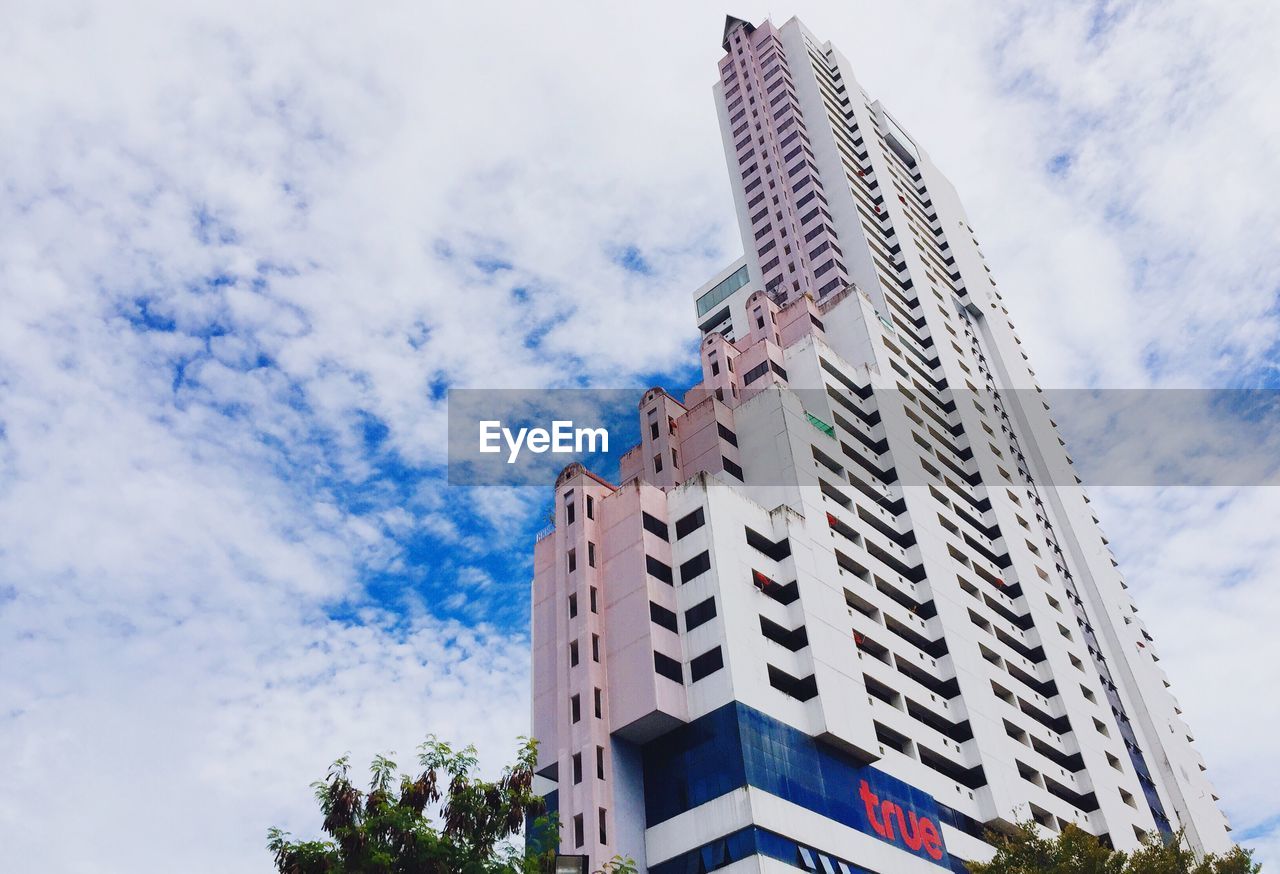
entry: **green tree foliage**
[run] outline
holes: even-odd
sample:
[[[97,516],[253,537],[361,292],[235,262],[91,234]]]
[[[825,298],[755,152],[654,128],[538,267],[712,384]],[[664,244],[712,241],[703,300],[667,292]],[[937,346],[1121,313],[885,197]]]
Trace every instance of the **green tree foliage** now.
[[[418,760],[423,772],[416,778],[399,773],[397,764],[384,756],[376,756],[370,766],[371,777],[367,793],[358,789],[351,783],[349,758],[344,756],[333,763],[325,779],[312,784],[324,818],[321,829],[330,837],[326,840],[294,841],[289,834],[273,827],[268,833],[268,845],[280,874],[542,874],[552,868],[559,827],[544,816],[544,801],[531,790],[537,750],[535,742],[526,739],[516,758],[495,782],[480,779],[474,746],[457,750],[432,736],[420,746]],[[511,841],[524,826],[526,818],[541,817],[535,826],[544,837],[538,844],[549,849],[520,850]],[[635,870],[629,860],[614,859],[600,874],[632,874]]]
[[[1069,824],[1059,835],[1046,837],[1034,823],[1022,823],[1010,834],[991,834],[988,839],[997,849],[995,855],[989,863],[968,863],[971,874],[1258,874],[1262,868],[1251,859],[1251,852],[1237,846],[1225,855],[1210,855],[1199,859],[1189,847],[1180,832],[1167,841],[1151,835],[1138,850],[1128,853],[1109,849],[1093,836]]]

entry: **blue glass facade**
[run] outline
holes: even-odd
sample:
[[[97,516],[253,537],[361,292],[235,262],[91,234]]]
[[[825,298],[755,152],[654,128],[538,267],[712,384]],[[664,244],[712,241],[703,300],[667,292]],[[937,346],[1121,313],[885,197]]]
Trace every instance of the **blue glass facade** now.
[[[738,861],[754,857],[765,857],[785,862],[800,870],[830,874],[892,874],[892,872],[877,872],[816,848],[805,845],[770,831],[753,826],[738,831],[661,863],[649,867],[649,874],[704,874],[718,870]],[[962,861],[952,857],[950,867],[954,874],[970,874]]]
[[[644,745],[645,815],[650,827],[746,785],[752,786],[879,839],[943,867],[952,865],[942,844],[939,808],[932,796],[819,742],[798,730],[736,701]]]
[[[761,856],[785,862],[800,869],[828,874],[875,874],[879,873],[758,827],[748,827],[669,860],[649,867],[649,874],[702,874],[720,869],[740,860]]]

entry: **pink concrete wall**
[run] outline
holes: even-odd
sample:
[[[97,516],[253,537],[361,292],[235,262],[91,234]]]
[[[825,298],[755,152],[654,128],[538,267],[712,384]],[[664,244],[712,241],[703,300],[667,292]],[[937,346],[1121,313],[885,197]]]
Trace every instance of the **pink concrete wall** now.
[[[806,128],[795,91],[792,66],[809,64],[808,58],[787,59],[777,29],[767,20],[748,35],[741,27],[730,35],[729,52],[720,65],[725,104],[735,148],[737,175],[734,182],[745,194],[752,237],[766,289],[776,290],[791,298],[808,291],[818,298],[842,289],[850,280],[826,204],[823,182],[815,166]],[[812,75],[801,68],[799,75]]]
[[[558,782],[562,851],[588,853],[597,864],[613,856],[613,844],[599,840],[599,811],[603,809],[607,818],[614,807],[610,781],[596,777],[596,748],[601,747],[608,758],[609,742],[604,608],[606,579],[603,560],[603,504],[615,488],[573,464],[560,477],[555,490],[555,530],[535,545],[533,648],[536,673],[533,706],[533,727],[539,743],[539,771],[546,774],[554,762]],[[575,839],[575,817],[582,816],[582,844]],[[580,781],[574,782],[574,755],[581,756]],[[599,660],[593,658],[592,636],[600,637]],[[571,700],[578,699],[578,720],[571,718]],[[571,647],[577,643],[577,664],[572,664]],[[599,689],[600,713],[596,714],[596,693]],[[574,555],[572,571],[568,556]]]
[[[674,587],[647,574],[645,557],[650,556],[672,567],[671,545],[643,528],[643,511],[666,523],[667,517],[665,492],[646,483],[634,482],[617,492],[606,505],[606,566],[610,569],[606,620],[607,648],[610,671],[611,729],[631,739],[643,739],[650,725],[669,725],[688,720],[683,688],[654,673],[654,652],[661,653],[677,661],[683,662],[678,636],[652,623],[650,616],[650,601],[677,613]]]
[[[555,492],[554,530],[535,543],[532,618],[534,678],[533,731],[540,743],[539,772],[558,777],[563,852],[587,853],[596,867],[613,855],[611,734],[640,742],[688,719],[686,687],[656,673],[654,658],[659,653],[685,665],[679,636],[651,621],[650,603],[678,614],[675,589],[680,579],[669,541],[644,528],[645,512],[669,527],[666,491],[701,471],[724,476],[725,461],[741,466],[741,456],[733,443],[735,406],[755,392],[782,379],[771,370],[745,387],[743,376],[761,362],[783,363],[782,346],[820,330],[813,321],[819,310],[807,295],[780,307],[761,292],[748,299],[749,333],[735,344],[714,333],[702,344],[703,384],[686,394],[687,407],[660,389],[648,390],[639,403],[642,443],[621,458],[622,487],[615,487],[573,464],[560,475]],[[672,585],[648,573],[647,556],[671,568]],[[599,840],[599,810],[605,810],[610,841]],[[575,841],[574,821],[582,816],[583,843]],[[581,781],[573,782],[575,755],[581,755]],[[604,751],[603,778],[597,774],[596,749]],[[579,700],[579,720],[571,720],[572,697]],[[572,644],[577,643],[577,664],[571,664]],[[570,599],[576,599],[576,615],[570,616]]]

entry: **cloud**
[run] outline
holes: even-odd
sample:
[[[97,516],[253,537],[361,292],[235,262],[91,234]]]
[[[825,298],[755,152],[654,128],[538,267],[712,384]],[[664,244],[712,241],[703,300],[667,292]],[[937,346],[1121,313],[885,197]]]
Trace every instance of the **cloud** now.
[[[1273,684],[1275,667],[1270,636],[1260,632],[1280,620],[1280,599],[1274,583],[1280,552],[1272,523],[1280,509],[1280,497],[1273,486],[1258,489],[1112,488],[1094,490],[1105,531],[1120,533],[1117,557],[1131,587],[1142,618],[1153,634],[1162,664],[1210,769],[1209,775],[1233,815],[1234,825],[1245,833],[1276,817],[1275,794],[1270,788],[1280,777],[1280,767],[1268,729],[1280,716],[1275,697],[1257,693]]]
[[[695,343],[689,292],[740,252],[710,92],[723,9],[700,3],[632,8],[382,4],[375,13],[338,4],[98,4],[69,0],[14,10],[0,57],[0,175],[0,666],[1,868],[18,871],[210,870],[269,870],[262,834],[271,823],[314,833],[309,783],[335,754],[393,749],[405,757],[426,730],[479,741],[489,763],[500,761],[527,712],[525,609],[531,543],[548,498],[537,490],[449,489],[443,482],[447,387],[635,386],[686,369]],[[1262,2],[1210,8],[1191,3],[1054,6],[798,4],[795,12],[849,55],[867,88],[903,120],[957,185],[1046,387],[1251,384],[1275,374],[1277,119],[1268,90],[1276,79],[1277,10]],[[1276,772],[1276,744],[1223,714],[1275,717],[1230,670],[1251,663],[1263,689],[1275,686],[1267,585],[1277,561],[1258,520],[1277,517],[1270,492],[1124,492],[1102,512],[1228,808],[1259,847],[1275,847],[1275,808],[1255,776]],[[1205,614],[1221,622],[1211,649],[1191,644]]]

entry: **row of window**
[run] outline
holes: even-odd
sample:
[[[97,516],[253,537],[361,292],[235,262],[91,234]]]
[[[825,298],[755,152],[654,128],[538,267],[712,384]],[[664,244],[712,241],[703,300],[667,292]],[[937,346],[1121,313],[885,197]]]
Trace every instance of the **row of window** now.
[[[724,666],[721,650],[718,646],[690,661],[691,682],[695,682]],[[686,632],[706,623],[717,615],[715,600],[712,596],[686,610],[684,614]],[[679,565],[680,582],[686,583],[711,569],[710,552],[705,550]],[[679,662],[664,654],[654,652],[654,667],[657,674],[675,682],[684,683],[683,667]],[[705,512],[700,506],[675,522],[676,538],[682,539],[705,525]],[[679,633],[678,617],[674,612],[651,601],[650,606],[651,619],[654,623],[674,633]]]
[[[598,614],[598,589],[594,586],[588,587],[589,599],[589,609],[592,614]],[[575,591],[568,596],[568,613],[570,619],[575,618],[578,614],[578,595]]]
[[[696,682],[725,667],[721,646],[716,646],[689,661],[690,683]],[[683,667],[680,662],[659,652],[654,652],[654,669],[657,674],[676,683],[684,684]]]
[[[571,548],[566,552],[567,569],[570,574],[577,570],[577,552],[576,548]],[[587,542],[587,556],[588,566],[593,568],[596,567],[596,545],[592,542]]]
[[[565,507],[566,521],[566,525],[572,525],[575,521],[575,508],[576,506],[574,490],[568,490],[563,496]],[[587,519],[594,519],[594,500],[593,496],[589,494],[585,496],[585,512]]]
[[[575,694],[570,697],[570,713],[571,723],[576,724],[581,721],[582,714],[581,707],[581,694]],[[595,718],[599,719],[603,719],[603,691],[599,688],[593,688],[593,710]]]
[[[590,637],[592,661],[596,663],[600,663],[600,638],[598,634],[592,633]],[[569,643],[569,650],[570,668],[576,667],[579,663],[579,641],[576,639]]]
[[[578,814],[573,817],[574,848],[582,848],[585,843],[584,814]],[[603,808],[598,808],[598,826],[599,842],[603,844],[608,844],[607,829],[607,811]]]
[[[575,785],[580,784],[583,779],[583,761],[582,752],[573,754],[571,759],[572,775],[572,780]],[[604,747],[596,745],[595,750],[596,776],[599,780],[605,780],[604,751]]]
[[[705,551],[681,564],[679,571],[682,584],[711,569],[709,552]],[[651,576],[669,585],[674,585],[674,575],[671,566],[657,558],[646,554],[646,573]],[[571,610],[571,616],[577,614]],[[592,586],[592,592],[596,591]],[[700,509],[697,513],[702,514]],[[593,608],[595,602],[593,597]]]
[[[717,422],[718,433],[721,438],[734,447],[738,446],[736,434],[722,423]],[[661,532],[664,523],[647,513],[644,522],[646,528],[666,540],[667,539]],[[740,480],[744,481],[743,471],[739,465],[728,459],[722,457],[722,468]],[[652,456],[652,467],[655,474],[663,472],[664,466],[663,455],[659,453]],[[674,467],[679,467],[679,456],[676,448],[672,447],[670,451],[671,461]],[[772,368],[785,380],[787,372],[775,363]],[[652,436],[657,439],[658,427],[656,422],[651,422]],[[712,360],[712,375],[717,375],[719,371],[718,362]],[[675,432],[675,420],[668,418],[670,432]],[[716,398],[723,400],[723,391],[718,387],[715,391]],[[727,362],[731,373],[733,368],[732,360]],[[735,396],[738,390],[734,387]]]
[[[1065,731],[1071,731],[1069,724],[1064,725],[1039,709],[1027,704],[1026,702],[1015,698],[1012,694],[997,685],[993,681],[993,690],[999,697],[1003,697],[1018,708],[1022,712],[1043,725],[1051,731],[1059,734]],[[1030,651],[1027,647],[1018,646],[1016,641],[1004,634],[1001,634],[998,629],[993,629],[989,623],[977,619],[971,609],[970,613],[976,624],[996,634],[1000,637],[1002,641],[1009,645],[1020,655],[1033,661],[1038,662],[1043,660],[1043,651],[1037,647],[1035,651]],[[1029,686],[1042,696],[1050,698],[1057,694],[1056,685],[1051,681],[1042,684],[1035,679],[1019,671],[1010,670],[1015,676],[1022,675],[1018,678],[1024,678]],[[971,566],[965,559],[964,554],[959,552],[952,548],[952,555],[959,561],[967,566]],[[965,538],[969,545],[981,552],[980,544],[973,541],[974,540],[966,535]],[[999,659],[994,654],[984,649],[984,656],[993,661]],[[943,498],[934,490],[935,497],[939,498],[943,503],[950,507],[951,503]],[[974,522],[966,514],[963,519],[971,524]],[[1072,661],[1079,666],[1079,660],[1073,656]],[[1053,793],[1061,796],[1067,794],[1062,792]],[[922,405],[922,409],[930,412],[932,411]],[[950,530],[954,530],[953,526],[947,526]],[[1067,799],[1073,802],[1080,799]],[[987,557],[993,559],[996,557],[988,555]],[[1011,668],[1012,666],[1006,664],[1006,668]],[[941,453],[935,453],[941,458]],[[998,660],[998,664],[1005,660]],[[940,435],[935,435],[936,438],[940,438]],[[1032,548],[1033,554],[1035,551],[1034,546]],[[969,333],[967,327],[965,333]],[[983,362],[979,362],[980,368]],[[925,470],[931,470],[927,466]],[[962,586],[965,584],[962,579]],[[947,461],[944,457],[942,460]]]
[[[747,371],[743,375],[743,385],[748,385],[771,371],[784,380],[788,378],[786,370],[780,365],[770,359],[763,362]],[[762,323],[759,327],[763,327]]]
[[[774,121],[779,123],[776,130],[778,135],[798,119],[798,114],[792,100],[774,114]],[[749,193],[762,182],[763,175],[755,175],[759,168],[759,163],[753,163],[742,172],[744,181],[750,180],[745,190]],[[801,179],[791,183],[791,190],[797,194],[812,182],[817,189],[817,181],[810,172]],[[810,163],[803,161],[788,169],[788,174],[793,180],[803,169],[812,168]],[[766,274],[781,268],[781,257],[775,257],[762,268]],[[843,275],[838,275],[825,285],[821,293],[826,293],[843,283]],[[807,148],[802,144],[792,149],[783,159],[783,166]],[[839,267],[838,274],[843,274],[843,266],[835,261],[831,261],[821,267],[821,273]],[[739,142],[739,157],[742,162],[749,160],[753,153],[741,154],[740,150],[750,142],[749,138]],[[757,231],[755,239],[760,240],[768,235],[773,229],[771,225],[766,225]],[[790,91],[784,90],[771,101],[771,105],[775,105],[788,97]],[[757,255],[761,256],[776,243],[770,239],[758,250]],[[756,224],[767,215],[767,211],[762,211],[753,217],[752,223]],[[783,141],[784,147],[796,137],[797,129]],[[733,120],[735,124],[746,113],[744,108]],[[782,282],[782,276],[770,280],[770,286]],[[763,194],[752,199],[753,206],[763,200]],[[734,132],[734,137],[747,128],[746,124]],[[770,92],[784,80],[780,80],[769,87]],[[789,264],[788,269],[794,273],[795,265]],[[799,283],[797,279],[793,284],[798,291]],[[770,188],[774,188],[776,183],[770,180]],[[767,166],[765,171],[771,171],[773,167]],[[786,235],[785,226],[781,232]]]
[[[951,737],[959,738],[971,733],[966,725],[952,725],[914,702],[894,703],[900,696],[868,678],[868,691],[902,710],[905,705],[911,716]],[[919,760],[964,785],[981,785],[985,778],[976,770],[966,768],[922,748]],[[890,630],[904,637],[907,642],[929,654],[934,650],[942,653],[943,641],[930,641],[920,638],[900,623],[890,620]],[[798,678],[791,677],[783,672],[776,672],[770,676],[772,684],[789,694],[808,694],[811,690]],[[884,744],[905,753],[911,749],[910,741],[887,727],[877,724],[877,733]],[[894,664],[888,649],[855,632],[855,643],[860,651],[868,651],[883,661]],[[846,590],[846,599],[850,605],[879,622],[880,611],[864,600]],[[873,579],[869,571],[838,552],[837,556],[844,568],[869,584]],[[762,631],[770,638],[784,646],[794,641],[779,627],[769,627],[762,618]],[[910,674],[932,690],[948,698],[947,690],[942,689],[936,680],[926,684],[924,672],[914,668]],[[856,537],[856,533],[829,515],[833,530]],[[844,472],[839,464],[815,453],[815,459],[838,473]],[[919,605],[902,593],[901,598],[909,602],[909,609],[918,614],[932,604]],[[874,584],[883,592],[897,594],[895,589],[877,577]],[[897,662],[901,671],[904,663]],[[803,645],[796,639],[795,644]]]
[[[706,623],[717,615],[717,611],[714,597],[710,597],[685,611],[685,630],[690,631]],[[651,622],[674,633],[679,633],[678,618],[676,613],[656,603],[651,601],[650,606]]]

